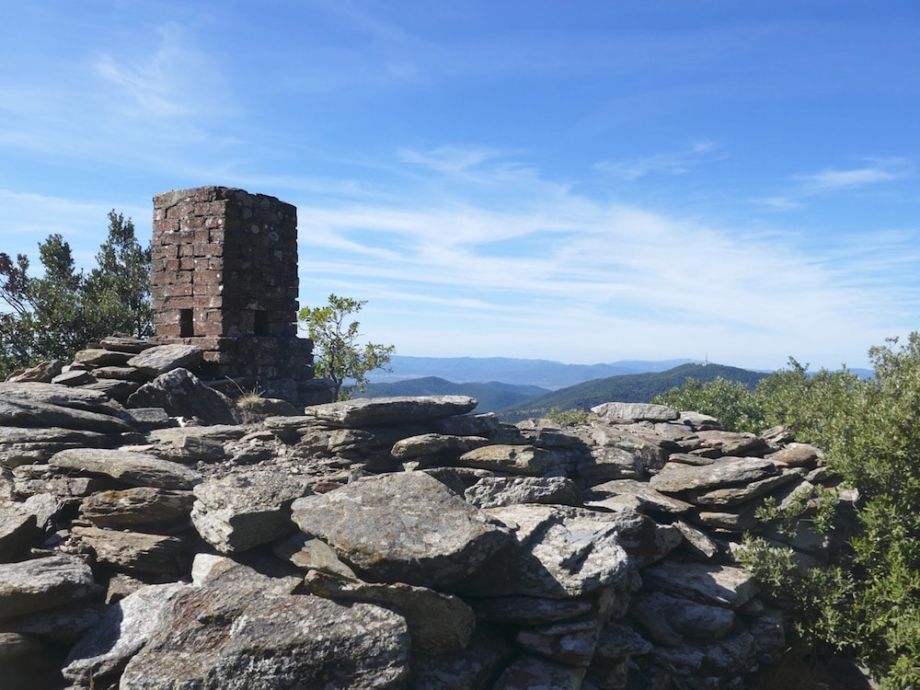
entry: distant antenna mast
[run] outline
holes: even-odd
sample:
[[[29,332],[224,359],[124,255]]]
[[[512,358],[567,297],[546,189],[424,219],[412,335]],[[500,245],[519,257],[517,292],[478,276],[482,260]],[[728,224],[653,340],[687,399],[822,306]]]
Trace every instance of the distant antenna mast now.
[[[704,361],[703,365],[707,367],[709,363],[708,358],[708,353],[705,353],[704,356]]]

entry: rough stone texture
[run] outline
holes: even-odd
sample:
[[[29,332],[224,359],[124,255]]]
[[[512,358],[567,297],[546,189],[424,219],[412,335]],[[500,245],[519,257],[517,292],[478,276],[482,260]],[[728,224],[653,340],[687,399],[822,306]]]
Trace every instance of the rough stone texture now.
[[[348,606],[310,595],[282,596],[268,594],[256,585],[228,584],[219,576],[206,585],[181,591],[154,629],[146,646],[128,663],[120,683],[121,690],[272,690],[276,688],[349,688],[365,690],[403,687],[408,671],[409,637],[405,621],[397,614],[374,605],[357,602]]]
[[[351,580],[358,580],[353,570],[339,559],[334,550],[321,540],[308,537],[302,533],[298,533],[285,540],[278,543],[273,547],[273,551],[277,556],[303,570],[313,570],[336,577]]]
[[[44,361],[32,367],[11,374],[7,379],[8,382],[38,382],[45,383],[52,382],[53,378],[60,374],[64,363],[60,360],[56,359]]]
[[[443,396],[405,396],[355,399],[307,407],[304,412],[306,416],[327,426],[351,428],[370,427],[378,425],[429,421],[466,413],[474,409],[478,401],[467,396],[445,395]]]
[[[90,547],[95,555],[97,562],[132,573],[144,573],[157,575],[162,577],[177,578],[185,572],[187,558],[185,545],[181,539],[162,535],[74,526],[73,534]]]
[[[493,690],[580,690],[587,669],[569,666],[550,661],[534,655],[523,655],[509,665],[495,683]]]
[[[654,642],[668,646],[678,646],[686,640],[699,640],[704,642],[722,638],[730,632],[735,624],[735,614],[731,609],[719,606],[704,604],[658,592],[643,593],[631,606],[631,614],[641,625],[648,635]]]
[[[687,596],[709,603],[737,608],[749,601],[757,592],[750,574],[741,568],[708,564],[665,561],[645,570],[642,576],[661,590],[680,596]]]
[[[65,662],[63,676],[73,682],[90,688],[91,681],[96,682],[109,678],[122,669],[127,662],[147,641],[151,632],[175,597],[188,586],[180,583],[171,583],[142,587],[109,608],[99,623],[72,648]]]
[[[55,376],[50,383],[67,386],[81,386],[96,382],[96,377],[87,370],[72,370]]]
[[[571,508],[533,505],[517,505],[487,510],[489,515],[502,522],[513,531],[515,542],[511,548],[501,551],[461,587],[463,592],[473,596],[501,596],[518,595],[564,599],[579,596],[616,583],[627,576],[628,557],[619,540],[623,525],[613,516]]]
[[[748,483],[705,491],[687,492],[686,496],[692,503],[702,506],[733,506],[741,504],[768,493],[779,487],[798,479],[803,470],[796,471],[786,471],[754,481]]]
[[[714,489],[730,485],[756,481],[779,472],[777,465],[767,460],[752,458],[725,457],[710,465],[698,466],[685,465],[680,463],[668,463],[660,473],[651,478],[648,485],[661,492],[679,494],[695,490]]]
[[[528,596],[511,596],[507,597],[495,597],[468,600],[478,620],[499,623],[522,625],[535,625],[581,617],[591,612],[594,608],[590,600],[584,599],[551,599]]]
[[[612,497],[626,496],[635,497],[638,508],[644,512],[649,511],[676,514],[684,514],[694,509],[693,505],[661,493],[650,486],[648,482],[644,482],[628,479],[610,481],[593,487],[586,496],[586,506],[605,506],[605,501]]]
[[[34,635],[59,643],[73,644],[89,629],[100,622],[104,614],[103,603],[89,600],[73,603],[54,608],[7,618],[0,618],[0,631]]]
[[[560,459],[554,452],[529,446],[513,445],[488,445],[473,450],[463,454],[459,460],[459,465],[501,472],[526,475],[541,476],[549,472],[560,470],[562,463]]]
[[[194,493],[197,499],[191,514],[192,521],[201,537],[222,553],[237,553],[278,539],[296,530],[296,525],[291,521],[290,506],[293,501],[312,492],[306,479],[272,471],[255,471],[250,473],[232,475],[223,479],[209,481],[195,486]]]
[[[143,486],[167,489],[190,489],[202,480],[198,473],[180,464],[163,460],[147,454],[118,450],[85,449],[64,450],[54,455],[49,462],[51,467],[61,471],[108,477],[128,486]]]
[[[412,649],[425,654],[435,655],[459,651],[465,648],[469,642],[475,623],[474,613],[460,598],[422,587],[417,587],[400,583],[390,584],[370,584],[355,580],[348,581],[315,571],[306,574],[303,587],[306,592],[327,598],[345,601],[361,601],[380,605],[395,610],[405,618],[412,640]]]
[[[99,527],[126,528],[143,526],[168,525],[188,518],[195,499],[191,492],[183,491],[175,491],[150,487],[137,487],[128,489],[99,492],[88,497],[81,503],[81,516]]]
[[[130,431],[130,426],[120,419],[109,415],[42,402],[35,402],[3,395],[0,391],[0,427],[7,426],[32,428],[37,427],[41,428],[56,427],[102,433],[120,433]],[[37,386],[41,384],[21,384]],[[63,386],[64,390],[72,390]]]
[[[392,446],[391,455],[398,460],[409,460],[419,458],[444,456],[449,455],[457,456],[479,447],[489,444],[489,440],[483,437],[436,434],[432,433],[402,439]]]
[[[800,443],[790,443],[781,449],[766,456],[769,460],[791,466],[813,467],[819,460],[823,459],[823,451],[813,445]]]
[[[666,406],[640,403],[609,402],[591,408],[591,412],[613,423],[629,423],[642,421],[665,422],[680,419],[680,413],[672,408]]]
[[[14,559],[24,552],[38,535],[38,531],[36,516],[18,505],[0,503],[0,562],[6,562]]]
[[[74,363],[83,364],[93,368],[108,366],[120,366],[126,364],[131,357],[129,354],[111,351],[99,348],[92,348],[79,351],[74,355]]]
[[[581,492],[572,480],[560,477],[485,477],[464,492],[464,499],[481,508],[488,508],[527,503],[556,504],[577,506],[581,504]]]
[[[227,397],[202,383],[196,376],[186,369],[178,368],[161,375],[149,383],[143,385],[129,397],[127,403],[129,407],[159,407],[165,410],[170,416],[197,417],[207,424],[235,424],[232,403]]]
[[[412,472],[386,475],[356,482],[326,494],[297,499],[292,506],[294,520],[301,529],[326,541],[351,565],[379,579],[433,587],[451,585],[477,570],[494,553],[510,543],[507,531],[491,523],[483,513],[467,503],[436,480],[422,473]]]
[[[504,667],[512,655],[513,649],[503,636],[481,625],[476,627],[471,642],[465,650],[447,654],[435,655],[413,654],[409,687],[413,690],[485,690],[490,687],[491,682]]]
[[[53,608],[86,598],[94,592],[93,578],[89,567],[78,557],[62,554],[10,564],[0,564],[0,619]]]
[[[297,269],[298,257],[296,208],[270,196],[251,194],[243,190],[212,186],[168,192],[154,197],[151,288],[156,333],[159,341],[194,345],[204,350],[204,374],[213,379],[244,377],[265,384],[284,377],[302,383],[312,378],[312,342],[296,337],[298,280]]]
[[[555,661],[574,666],[588,666],[595,652],[599,631],[599,621],[590,618],[581,620],[555,623],[522,630],[516,637],[517,644],[524,649]]]
[[[194,345],[174,344],[169,344],[149,348],[126,361],[128,366],[139,371],[148,376],[155,377],[178,368],[194,368],[202,359],[202,350]]]

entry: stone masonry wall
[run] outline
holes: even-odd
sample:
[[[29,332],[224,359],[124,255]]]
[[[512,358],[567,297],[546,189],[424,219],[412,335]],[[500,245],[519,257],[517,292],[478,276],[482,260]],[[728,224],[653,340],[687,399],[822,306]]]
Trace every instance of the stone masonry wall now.
[[[296,336],[298,282],[297,225],[296,208],[273,197],[219,186],[210,186],[162,193],[154,197],[151,288],[158,342],[195,344],[204,350],[206,374],[216,377],[252,378],[264,382],[285,377],[300,381],[312,378],[312,342]]]

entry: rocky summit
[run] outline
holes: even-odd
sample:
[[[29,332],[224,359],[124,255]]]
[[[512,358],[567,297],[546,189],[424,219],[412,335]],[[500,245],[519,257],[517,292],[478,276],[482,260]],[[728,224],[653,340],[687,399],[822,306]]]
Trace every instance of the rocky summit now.
[[[737,558],[745,532],[752,531],[789,550],[802,567],[827,559],[837,545],[811,530],[796,535],[758,521],[759,505],[812,507],[838,494],[840,518],[854,499],[831,484],[819,449],[796,442],[788,429],[759,436],[723,431],[712,417],[658,406],[611,402],[597,407],[584,423],[559,428],[542,419],[503,425],[492,415],[475,415],[475,399],[457,396],[355,400],[308,407],[300,414],[286,402],[267,400],[242,410],[187,370],[201,355],[185,344],[155,347],[130,339],[107,339],[69,365],[40,367],[20,381],[0,384],[0,686],[6,690],[414,689],[419,690],[693,690],[754,687],[760,669],[773,663],[785,645],[780,604],[763,598]]]

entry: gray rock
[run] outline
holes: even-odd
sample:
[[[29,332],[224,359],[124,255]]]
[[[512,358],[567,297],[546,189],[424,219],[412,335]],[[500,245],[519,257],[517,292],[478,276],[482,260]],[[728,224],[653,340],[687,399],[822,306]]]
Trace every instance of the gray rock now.
[[[234,424],[233,404],[226,396],[202,383],[194,374],[183,368],[176,368],[158,376],[149,383],[143,385],[127,399],[127,407],[161,407],[172,417],[195,417],[207,424]],[[137,356],[145,356],[147,352]]]
[[[35,690],[61,687],[61,680],[57,667],[57,656],[52,648],[37,636],[9,632],[0,634],[0,674],[3,690]]]
[[[513,649],[503,636],[487,628],[477,626],[469,645],[465,650],[439,655],[413,654],[409,687],[413,690],[490,690],[491,682],[504,667],[512,656]]]
[[[706,533],[690,525],[682,520],[675,520],[672,524],[683,536],[686,544],[692,552],[707,560],[716,557],[719,553],[719,546]]]
[[[50,383],[8,383],[0,383],[0,399],[15,399],[33,403],[40,403],[110,415],[117,414],[117,409],[113,407],[104,394]]]
[[[90,371],[84,370],[74,370],[62,373],[55,376],[50,383],[67,386],[81,386],[97,382],[95,376]]]
[[[474,485],[483,478],[491,477],[495,477],[494,473],[487,470],[482,470],[473,468],[459,467],[438,467],[421,470],[426,474],[436,479],[446,486],[452,491],[462,496],[468,488]]]
[[[57,427],[103,433],[121,433],[131,431],[130,426],[119,418],[94,412],[41,402],[32,402],[10,396],[5,396],[0,393],[0,427],[5,426],[39,428]],[[38,386],[47,384],[21,384]]]
[[[313,570],[336,577],[354,580],[358,579],[353,570],[339,559],[334,550],[321,540],[308,537],[302,533],[298,533],[274,545],[273,552],[280,558],[303,570]]]
[[[755,652],[754,648],[755,642],[754,637],[746,630],[742,629],[733,635],[707,647],[706,652],[706,665],[720,675],[733,675],[741,673],[750,668],[754,660]]]
[[[164,444],[171,444],[177,447],[185,444],[185,439],[191,437],[223,442],[240,439],[253,429],[244,425],[225,425],[196,426],[188,426],[177,428],[166,428],[153,430],[148,435],[152,442]]]
[[[639,656],[649,653],[653,646],[631,627],[620,623],[608,623],[603,630],[598,640],[595,652],[596,656],[606,660],[613,660],[631,656]]]
[[[477,404],[475,399],[465,396],[434,396],[363,398],[307,407],[304,412],[307,417],[317,420],[328,426],[349,428],[399,423],[430,421],[461,414],[471,411]]]
[[[110,679],[121,671],[130,658],[145,645],[152,631],[176,596],[189,586],[179,583],[151,585],[141,588],[109,607],[99,624],[95,626],[72,648],[65,661],[62,673],[69,681],[91,688],[93,683]]]
[[[458,464],[463,466],[521,475],[542,476],[548,473],[561,470],[563,463],[558,454],[547,450],[524,445],[486,445],[465,453],[458,459]]]
[[[132,367],[126,367],[108,366],[94,369],[92,373],[97,379],[108,379],[135,382],[144,382],[150,379],[150,375],[142,370]]]
[[[396,459],[402,461],[428,457],[449,456],[458,456],[469,451],[489,444],[489,440],[484,437],[450,435],[429,433],[399,440],[392,447],[391,454]]]
[[[773,609],[769,609],[748,624],[749,630],[754,639],[755,651],[759,662],[766,663],[774,663],[786,646],[783,615],[780,611]]]
[[[608,498],[619,496],[634,496],[637,500],[637,504],[642,512],[660,512],[679,515],[685,514],[693,510],[693,505],[662,493],[651,487],[649,483],[630,479],[620,479],[611,481],[592,487],[586,496],[586,505],[606,507],[604,503]]]
[[[448,435],[475,436],[490,438],[497,432],[500,426],[500,421],[495,413],[483,413],[481,414],[464,414],[435,420],[429,424],[432,430],[436,433]]]
[[[202,480],[198,473],[180,464],[163,460],[147,454],[117,450],[85,449],[62,450],[49,460],[50,467],[66,472],[108,477],[128,486],[144,486],[167,489],[190,489]]]
[[[729,456],[751,455],[769,450],[769,446],[765,440],[753,434],[744,432],[735,432],[716,430],[698,431],[697,435],[701,442],[701,448],[714,450],[720,455]]]
[[[356,601],[377,604],[396,611],[406,619],[412,641],[412,649],[425,654],[436,655],[459,651],[466,648],[475,625],[475,618],[469,606],[456,596],[440,593],[430,589],[398,583],[390,584],[370,584],[355,580],[345,580],[312,570],[305,576],[303,588],[305,592],[326,598],[344,601]]]
[[[667,560],[646,569],[642,574],[643,579],[659,590],[679,596],[686,596],[707,603],[735,608],[742,606],[756,594],[756,587],[750,574],[742,568],[711,564],[682,562]]]
[[[494,685],[492,690],[580,690],[587,669],[559,664],[535,655],[526,654],[519,657],[505,669]]]
[[[479,621],[527,626],[538,625],[581,617],[590,613],[595,606],[587,599],[551,599],[528,596],[510,596],[508,597],[495,597],[480,599],[467,599]]]
[[[149,376],[157,376],[176,369],[193,367],[202,361],[202,350],[196,346],[179,344],[171,344],[148,348],[136,355],[125,360],[128,366],[138,369]]]
[[[642,627],[654,642],[668,646],[679,646],[689,640],[708,642],[720,639],[729,633],[735,625],[735,614],[731,609],[719,606],[704,604],[658,592],[648,592],[640,595],[632,604],[631,615]]]
[[[110,336],[101,340],[100,343],[103,349],[134,354],[142,352],[155,346],[155,343],[143,338],[139,338],[128,336]]]
[[[56,642],[72,645],[89,629],[100,622],[104,614],[105,607],[101,602],[83,601],[54,608],[7,618],[0,618],[0,631],[33,635]]]
[[[577,474],[582,483],[586,485],[592,485],[617,479],[630,478],[644,478],[646,474],[642,455],[633,451],[613,446],[591,448],[591,452],[577,463]]]
[[[77,526],[73,526],[72,534],[92,549],[98,562],[126,572],[152,574],[174,579],[185,573],[187,568],[187,551],[185,543],[178,537]]]
[[[195,499],[191,492],[161,489],[150,487],[137,487],[128,489],[99,492],[88,497],[81,504],[81,517],[99,527],[124,528],[147,526],[167,525],[188,519]]]
[[[327,542],[348,563],[378,579],[434,587],[450,586],[478,569],[488,558],[510,542],[507,531],[490,522],[482,512],[467,503],[436,480],[422,473],[413,472],[384,475],[371,479],[360,480],[325,494],[297,499],[292,506],[293,519],[302,530]]]
[[[171,441],[153,446],[150,450],[151,453],[166,460],[188,464],[200,462],[217,462],[226,458],[227,454],[221,440],[187,434],[177,434]]]
[[[53,530],[56,518],[64,506],[62,502],[51,493],[37,493],[28,497],[21,505],[23,509],[35,516],[37,529],[42,532],[51,531]]]
[[[200,587],[191,587],[180,593],[152,631],[148,643],[130,660],[120,680],[120,690],[269,690],[277,688],[350,688],[357,690],[402,688],[408,673],[409,637],[405,621],[397,614],[377,606],[363,603],[344,605],[310,595],[284,596],[267,593],[260,584],[219,577]]]
[[[62,606],[91,596],[95,590],[90,568],[79,557],[63,554],[8,564],[0,564],[0,618],[8,618]]]
[[[577,485],[570,479],[559,477],[487,477],[480,480],[464,492],[464,498],[469,502],[481,508],[489,508],[526,503],[556,504],[576,506],[581,504],[581,493]]]
[[[575,508],[533,505],[516,505],[485,511],[492,517],[500,521],[513,531],[515,543],[492,558],[487,565],[462,585],[462,592],[470,596],[508,596],[517,595],[564,599],[580,596],[617,583],[627,577],[630,560],[619,541],[625,526],[616,515],[596,513]]]
[[[680,419],[680,413],[672,408],[666,406],[641,403],[609,402],[591,408],[591,412],[609,422],[616,423],[629,423],[641,421],[664,422]]]
[[[128,362],[131,358],[131,354],[96,348],[92,348],[79,351],[74,355],[74,362],[80,364],[86,365],[92,368],[107,366],[121,366]]]
[[[40,534],[37,524],[36,516],[26,510],[19,504],[6,504],[0,503],[0,562],[7,562],[15,559],[28,549]]]
[[[53,378],[61,373],[63,366],[63,361],[56,359],[41,362],[34,366],[8,376],[7,381],[13,383],[37,382],[44,383],[51,382]]]
[[[587,667],[594,655],[598,639],[600,623],[595,619],[589,618],[581,620],[560,622],[522,630],[516,636],[516,643],[524,649],[550,659],[567,665]]]
[[[777,474],[736,486],[731,486],[705,491],[697,491],[687,492],[684,496],[694,504],[702,506],[724,506],[728,507],[742,504],[769,493],[779,487],[798,479],[802,470],[796,471],[782,471]]]
[[[263,470],[231,475],[222,479],[210,480],[196,486],[194,492],[196,499],[190,518],[201,537],[222,553],[238,553],[262,544],[269,543],[297,530],[292,520],[290,508],[293,501],[312,492],[307,479],[274,470]]]
[[[697,412],[689,411],[685,411],[680,414],[679,422],[690,427],[695,431],[704,430],[720,430],[722,426],[719,420],[715,417]]]
[[[817,447],[809,444],[799,443],[790,443],[781,449],[766,456],[766,458],[772,461],[795,467],[804,467],[811,468],[824,458],[824,453]]]
[[[677,463],[669,463],[649,481],[651,487],[661,492],[679,494],[695,490],[715,489],[735,484],[750,483],[779,473],[778,466],[768,460],[752,458],[742,458],[728,457],[710,465],[694,466]]]
[[[150,408],[137,408],[125,410],[125,413],[133,425],[142,431],[148,431],[168,427],[174,425],[166,411],[158,407],[152,407]]]
[[[697,519],[704,527],[721,529],[734,532],[741,532],[757,528],[761,524],[756,515],[756,511],[759,506],[758,503],[751,502],[732,508],[733,512],[706,511],[702,510],[697,514]]]
[[[141,385],[141,381],[127,381],[115,379],[98,379],[94,382],[83,386],[82,390],[91,390],[103,392],[109,398],[120,403],[124,404],[127,400]]]

